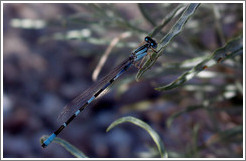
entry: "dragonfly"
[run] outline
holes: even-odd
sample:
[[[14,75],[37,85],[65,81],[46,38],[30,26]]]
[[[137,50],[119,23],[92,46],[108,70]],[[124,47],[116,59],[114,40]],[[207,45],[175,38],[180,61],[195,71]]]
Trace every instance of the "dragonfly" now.
[[[144,40],[144,44],[133,51],[128,58],[123,61],[108,74],[101,79],[89,88],[83,92],[74,99],[64,107],[61,113],[58,117],[58,120],[63,120],[64,123],[54,132],[42,143],[42,147],[44,148],[48,146],[62,131],[65,127],[69,125],[78,115],[81,112],[94,100],[97,98],[106,91],[107,88],[116,80],[132,66],[139,62],[148,54],[148,50],[150,49],[156,52],[155,50],[157,47],[157,43],[155,40],[148,36],[146,36]]]

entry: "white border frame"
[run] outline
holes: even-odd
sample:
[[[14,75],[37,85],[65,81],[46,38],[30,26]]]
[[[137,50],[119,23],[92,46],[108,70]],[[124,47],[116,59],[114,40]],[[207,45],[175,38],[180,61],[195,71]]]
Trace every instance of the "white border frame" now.
[[[198,160],[196,159],[203,160],[245,160],[245,107],[245,98],[243,95],[243,124],[244,122],[243,129],[243,157],[241,158],[176,158],[144,158],[84,158],[86,159],[80,158],[3,158],[3,101],[1,101],[1,160],[117,160],[169,160]],[[3,100],[3,4],[6,3],[141,3],[163,3],[163,1],[1,1],[1,100]],[[243,44],[245,44],[245,1],[165,1],[165,3],[243,3]],[[243,62],[243,67],[244,65],[243,74],[243,92],[245,95],[245,49],[244,47],[243,54],[244,57]]]

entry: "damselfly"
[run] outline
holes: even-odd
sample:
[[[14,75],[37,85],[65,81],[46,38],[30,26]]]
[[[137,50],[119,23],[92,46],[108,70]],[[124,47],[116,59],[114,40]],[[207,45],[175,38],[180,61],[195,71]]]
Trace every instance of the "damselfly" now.
[[[43,148],[47,147],[62,130],[86,107],[95,99],[101,94],[117,79],[125,72],[128,70],[131,65],[135,64],[145,57],[147,55],[148,49],[152,49],[154,52],[156,47],[157,47],[157,43],[152,38],[147,36],[146,38],[145,36],[145,44],[139,47],[131,53],[132,54],[119,65],[113,69],[110,73],[97,82],[95,84],[78,96],[71,102],[65,106],[62,112],[59,117],[60,119],[65,120],[63,124],[43,142],[42,146]]]

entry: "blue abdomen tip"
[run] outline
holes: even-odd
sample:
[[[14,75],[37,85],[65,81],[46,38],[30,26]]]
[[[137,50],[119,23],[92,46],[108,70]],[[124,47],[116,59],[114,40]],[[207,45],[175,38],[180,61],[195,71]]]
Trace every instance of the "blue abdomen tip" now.
[[[54,139],[56,136],[54,133],[52,134],[43,142],[42,147],[44,148],[48,146]]]

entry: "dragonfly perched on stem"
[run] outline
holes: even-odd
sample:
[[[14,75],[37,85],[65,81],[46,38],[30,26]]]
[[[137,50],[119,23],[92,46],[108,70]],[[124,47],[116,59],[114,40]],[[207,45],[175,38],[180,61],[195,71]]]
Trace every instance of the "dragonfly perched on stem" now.
[[[101,94],[117,79],[124,73],[133,65],[136,65],[141,60],[148,54],[148,50],[150,49],[156,52],[157,45],[156,41],[151,38],[152,37],[147,36],[144,40],[145,43],[133,51],[129,57],[116,67],[108,74],[101,79],[92,86],[86,90],[78,96],[75,99],[65,106],[58,118],[64,120],[64,123],[53,133],[43,142],[42,146],[43,148],[47,147],[62,130],[73,120],[77,117],[80,112],[84,110],[87,106]]]

